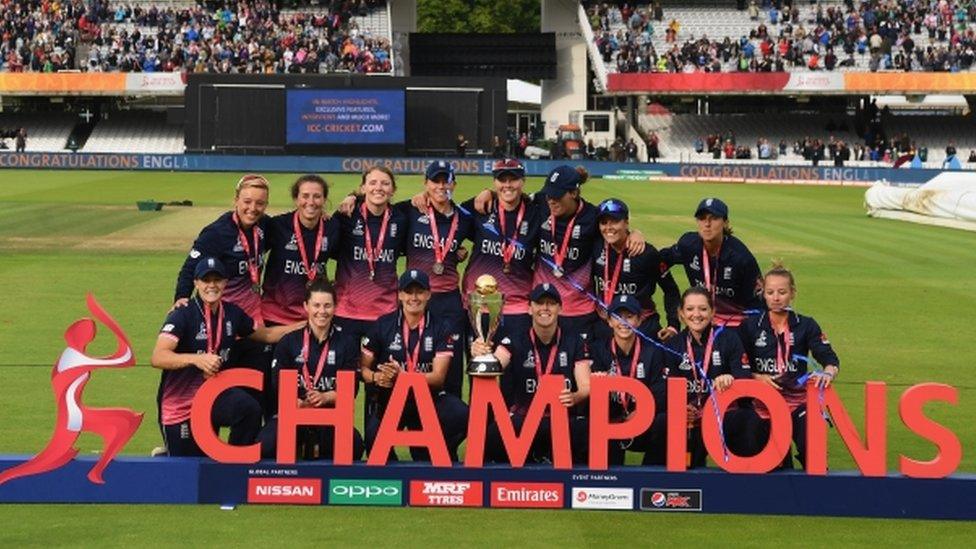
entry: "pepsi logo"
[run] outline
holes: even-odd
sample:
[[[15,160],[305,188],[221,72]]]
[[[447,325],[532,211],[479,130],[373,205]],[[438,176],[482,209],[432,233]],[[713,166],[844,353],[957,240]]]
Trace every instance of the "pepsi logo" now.
[[[652,505],[656,507],[663,507],[666,502],[666,497],[664,493],[660,492],[656,492],[652,494],[651,501]]]

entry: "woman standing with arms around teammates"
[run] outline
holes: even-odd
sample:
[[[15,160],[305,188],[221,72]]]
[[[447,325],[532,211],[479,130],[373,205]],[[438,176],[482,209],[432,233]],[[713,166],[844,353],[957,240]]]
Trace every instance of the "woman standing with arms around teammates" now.
[[[640,305],[639,324],[635,325],[645,336],[665,340],[678,333],[680,327],[677,312],[680,296],[677,286],[666,265],[662,261],[657,249],[648,243],[641,254],[631,254],[627,247],[627,241],[631,233],[629,223],[629,209],[623,201],[612,198],[598,204],[598,224],[601,237],[595,244],[593,252],[593,274],[595,289],[603,304],[608,308],[616,296],[630,296]],[[653,297],[658,284],[663,292],[667,318],[666,324],[662,323]],[[594,329],[597,339],[609,337],[611,333],[608,324],[600,322]],[[598,309],[598,314],[605,320],[606,310]]]
[[[260,289],[260,279],[267,221],[264,214],[268,205],[269,187],[268,181],[262,176],[254,174],[246,174],[238,181],[235,191],[234,210],[225,213],[201,231],[179,273],[174,300],[177,306],[186,305],[194,289],[193,276],[197,262],[204,256],[213,257],[221,262],[228,277],[224,299],[244,310],[258,325],[262,325]]]
[[[291,186],[291,195],[295,205],[295,210],[272,217],[268,224],[268,247],[270,251],[264,273],[262,301],[262,313],[266,323],[287,324],[307,319],[305,304],[306,286],[317,278],[326,276],[326,260],[337,249],[339,241],[339,221],[334,218],[329,219],[324,210],[328,197],[328,187],[326,181],[318,175],[308,174],[298,178]]]
[[[336,329],[333,321],[337,298],[335,288],[326,280],[320,276],[309,283],[304,295],[304,308],[306,312],[307,327],[287,333],[277,345],[272,366],[272,385],[274,393],[278,393],[280,372],[287,369],[298,370],[297,382],[298,408],[323,408],[334,407],[337,394],[337,375],[339,371],[359,372],[360,346],[359,341]],[[302,427],[298,430],[296,454],[303,459],[334,459],[335,431],[333,427]],[[261,432],[262,458],[275,459],[277,446],[277,415],[274,415]],[[360,432],[353,430],[353,459],[359,459],[363,451],[363,443]]]
[[[399,203],[396,207],[403,210],[407,218],[406,269],[429,273],[431,296],[428,307],[432,314],[452,327],[458,338],[454,343],[453,354],[443,389],[460,398],[463,383],[468,321],[459,289],[458,264],[467,257],[467,252],[460,244],[472,235],[472,220],[470,216],[463,215],[451,198],[456,182],[454,169],[449,162],[441,160],[430,163],[426,170],[423,193],[410,202]]]
[[[816,320],[796,313],[790,308],[797,292],[792,271],[777,263],[763,277],[763,295],[768,311],[760,315],[747,318],[740,328],[740,334],[751,363],[753,376],[781,392],[791,412],[794,440],[797,451],[797,458],[803,466],[806,461],[806,384],[800,381],[805,378],[820,388],[827,388],[839,373],[839,359]],[[756,401],[746,443],[746,455],[755,455],[765,446],[770,434],[769,412],[761,401]],[[823,367],[822,372],[808,376],[811,372],[807,357],[811,354]],[[783,468],[792,468],[793,461],[788,452],[783,464]]]
[[[668,267],[679,264],[684,266],[690,285],[705,288],[715,306],[715,324],[719,326],[736,329],[745,319],[747,311],[762,309],[763,305],[759,295],[762,282],[757,260],[742,241],[732,235],[727,204],[717,198],[707,198],[701,201],[695,213],[699,231],[686,233],[673,246],[661,250],[661,258]]]
[[[689,467],[704,467],[707,454],[702,438],[701,423],[703,414],[713,414],[712,404],[708,402],[712,391],[722,392],[732,384],[733,380],[751,378],[748,360],[739,337],[723,326],[713,326],[715,313],[709,292],[702,287],[694,286],[687,289],[682,295],[679,315],[686,328],[665,343],[672,352],[664,353],[668,377],[682,377],[686,379],[688,440],[687,447]],[[728,410],[723,419],[725,441],[739,441],[744,434],[731,426],[743,424],[733,420],[740,410]]]
[[[392,207],[390,202],[396,190],[395,176],[390,169],[377,165],[364,172],[359,192],[362,198],[356,200],[350,215],[337,215],[341,240],[338,253],[335,286],[339,299],[336,310],[336,325],[358,342],[368,331],[372,323],[381,316],[398,310],[396,259],[403,253],[406,236],[406,216],[399,210]]]

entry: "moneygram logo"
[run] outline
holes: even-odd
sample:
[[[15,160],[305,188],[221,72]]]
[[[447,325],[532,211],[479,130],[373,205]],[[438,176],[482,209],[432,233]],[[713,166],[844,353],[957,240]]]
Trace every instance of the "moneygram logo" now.
[[[285,478],[248,478],[248,494],[247,499],[248,503],[293,504],[322,504],[321,479]]]
[[[702,491],[698,489],[685,490],[642,488],[640,506],[641,510],[662,511],[702,511]]]
[[[531,483],[509,482],[492,482],[491,486],[491,507],[528,508],[564,508],[564,486],[560,483]]]
[[[410,481],[410,506],[452,506],[479,507],[483,505],[483,483],[474,481]]]
[[[589,509],[619,509],[632,510],[634,506],[634,489],[624,488],[572,487],[572,508]]]
[[[397,506],[402,505],[402,482],[398,480],[366,479],[331,479],[329,483],[330,491],[329,503],[341,505],[388,505]]]

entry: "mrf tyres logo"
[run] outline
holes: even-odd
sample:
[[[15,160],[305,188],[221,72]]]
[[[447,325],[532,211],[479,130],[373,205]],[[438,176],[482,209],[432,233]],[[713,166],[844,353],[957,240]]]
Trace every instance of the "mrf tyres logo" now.
[[[640,509],[650,511],[702,511],[702,491],[698,489],[675,489],[641,488]]]
[[[398,506],[402,505],[402,482],[398,480],[370,479],[331,479],[329,483],[329,503],[337,505],[373,505]]]
[[[491,482],[491,507],[528,508],[564,508],[564,485],[560,483],[534,483],[512,482]]]
[[[117,323],[98,303],[92,295],[88,293],[87,304],[89,311],[113,332],[117,344],[115,353],[105,356],[92,356],[87,353],[87,347],[96,337],[97,325],[92,318],[83,318],[70,325],[64,335],[67,345],[54,366],[50,381],[55,400],[57,415],[51,439],[42,451],[28,461],[0,473],[0,485],[12,479],[45,473],[60,468],[74,459],[79,450],[74,447],[82,431],[98,435],[103,441],[101,456],[88,474],[88,480],[98,484],[104,483],[102,473],[115,456],[126,444],[137,430],[142,420],[143,415],[124,408],[95,408],[84,404],[82,394],[94,371],[101,369],[124,368],[134,366],[135,360],[128,338]]]
[[[416,480],[410,483],[410,506],[475,507],[481,507],[483,503],[483,483],[476,481],[430,481]]]
[[[289,504],[322,504],[321,479],[289,478],[248,478],[248,503]]]

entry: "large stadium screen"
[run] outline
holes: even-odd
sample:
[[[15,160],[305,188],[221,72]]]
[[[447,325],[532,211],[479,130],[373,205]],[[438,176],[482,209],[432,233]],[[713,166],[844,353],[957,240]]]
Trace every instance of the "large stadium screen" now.
[[[405,137],[404,90],[324,90],[288,90],[287,95],[287,144],[333,144],[337,145],[358,144],[403,144]]]

